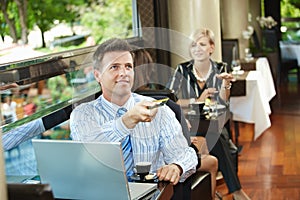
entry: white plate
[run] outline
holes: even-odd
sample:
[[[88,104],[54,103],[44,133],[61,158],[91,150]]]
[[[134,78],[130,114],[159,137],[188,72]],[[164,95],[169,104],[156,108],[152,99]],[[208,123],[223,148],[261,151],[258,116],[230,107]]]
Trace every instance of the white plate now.
[[[223,106],[225,105],[219,104],[217,105],[217,109],[224,109],[227,107]],[[205,105],[203,109],[205,110],[209,110],[209,107]]]

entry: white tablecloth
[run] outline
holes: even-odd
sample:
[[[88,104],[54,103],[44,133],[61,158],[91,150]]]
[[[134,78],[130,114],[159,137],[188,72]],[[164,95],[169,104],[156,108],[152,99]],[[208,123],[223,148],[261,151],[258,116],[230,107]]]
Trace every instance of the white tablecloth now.
[[[300,65],[300,44],[287,43],[281,42],[283,41],[280,41],[280,45],[281,55],[282,58],[295,59],[297,59],[299,67]]]
[[[233,114],[233,120],[243,122],[250,123],[254,123],[254,140],[256,140],[265,130],[271,126],[269,115],[271,114],[271,110],[269,102],[276,94],[275,88],[269,64],[267,58],[259,58],[256,63],[256,71],[250,71],[246,79],[246,96],[234,97],[230,97],[230,109]]]

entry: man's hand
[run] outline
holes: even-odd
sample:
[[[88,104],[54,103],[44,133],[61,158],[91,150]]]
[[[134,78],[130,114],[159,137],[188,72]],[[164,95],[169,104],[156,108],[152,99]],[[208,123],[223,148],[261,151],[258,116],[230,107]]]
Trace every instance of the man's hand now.
[[[149,109],[146,107],[150,106],[154,106],[156,104],[155,102],[147,101],[144,101],[137,103],[134,107],[124,114],[122,118],[123,122],[124,123],[126,127],[131,129],[135,127],[139,122],[151,122],[155,116],[158,110],[158,108]]]
[[[175,185],[179,182],[181,174],[182,174],[182,168],[178,165],[174,164],[170,164],[162,167],[157,170],[157,176],[160,181],[167,181],[174,185]]]

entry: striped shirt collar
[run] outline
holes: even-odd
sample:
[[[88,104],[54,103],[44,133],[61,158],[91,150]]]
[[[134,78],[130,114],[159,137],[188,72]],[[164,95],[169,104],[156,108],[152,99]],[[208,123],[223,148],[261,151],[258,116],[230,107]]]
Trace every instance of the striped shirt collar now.
[[[134,105],[134,99],[132,93],[131,95],[127,101],[123,106],[119,106],[113,103],[112,103],[104,98],[102,94],[99,98],[99,101],[102,102],[103,109],[108,110],[109,110],[113,113],[116,113],[118,109],[122,107],[127,109],[127,110],[131,109]]]

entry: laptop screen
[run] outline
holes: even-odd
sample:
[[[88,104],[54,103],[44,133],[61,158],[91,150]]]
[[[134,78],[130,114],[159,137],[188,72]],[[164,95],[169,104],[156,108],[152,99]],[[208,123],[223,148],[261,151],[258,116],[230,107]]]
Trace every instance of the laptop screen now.
[[[41,183],[48,183],[52,188],[55,198],[80,199],[138,199],[156,189],[158,185],[147,183],[136,183],[138,184],[128,183],[127,180],[123,159],[121,144],[118,142],[109,143],[101,142],[84,142],[68,140],[55,140],[35,139],[32,140],[36,156],[39,175],[41,179]]]
[[[56,198],[81,199],[104,199],[130,199],[127,180],[124,167],[120,143],[116,143],[82,142],[67,140],[55,140],[35,139],[33,141],[37,162],[38,170],[42,183],[49,183]]]

